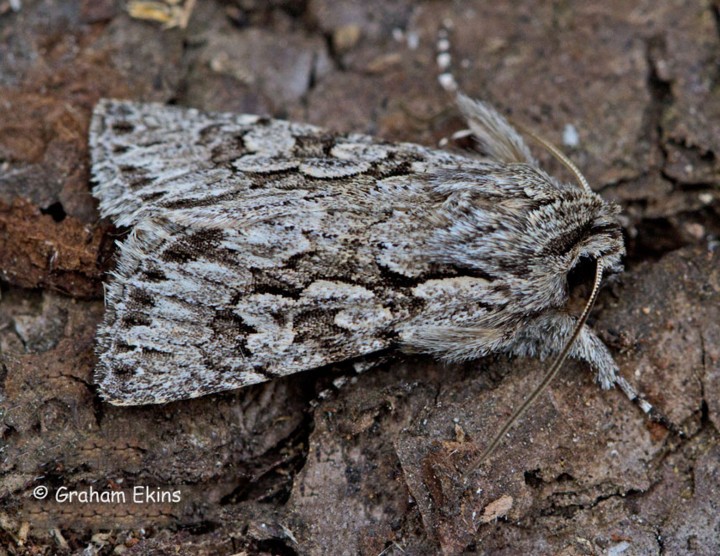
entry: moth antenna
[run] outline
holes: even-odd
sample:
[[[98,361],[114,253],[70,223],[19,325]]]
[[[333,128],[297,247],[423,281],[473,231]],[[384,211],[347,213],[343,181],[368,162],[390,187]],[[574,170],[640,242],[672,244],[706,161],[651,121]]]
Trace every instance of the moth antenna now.
[[[515,424],[546,389],[556,376],[565,360],[573,344],[579,335],[586,321],[598,295],[601,283],[604,266],[604,260],[599,257],[596,261],[596,273],[592,291],[582,313],[579,318],[571,336],[544,376],[541,382],[531,394],[512,415],[481,455],[466,473],[466,475],[475,469],[493,453],[511,427]]]
[[[501,131],[503,135],[511,137],[509,143],[513,143],[513,128],[509,132],[501,126],[507,119],[513,127],[537,142],[545,148],[573,174],[583,189],[588,192],[593,193],[587,180],[574,163],[559,149],[553,144],[526,127],[509,118],[505,118],[486,105],[470,99],[461,93],[458,97],[458,103],[469,119],[472,127],[472,114],[478,110],[483,113],[483,129],[476,128],[471,131],[476,132],[481,131],[480,136],[485,138],[483,143],[488,145],[499,144],[503,143],[487,133]],[[438,80],[443,89],[454,94],[459,88],[452,70],[452,57],[450,53],[450,42],[449,38],[450,30],[447,26],[442,26],[438,32],[436,46],[436,61],[439,69]],[[515,154],[520,154],[532,161],[531,153],[522,152],[524,145],[520,139],[518,144],[513,146],[519,151]],[[495,124],[488,127],[488,123]]]
[[[524,126],[512,120],[512,124],[521,132],[534,140],[545,148],[573,174],[583,189],[588,192],[592,193],[592,191],[587,180],[574,163],[559,149],[553,144]]]
[[[631,385],[623,377],[619,376],[615,378],[615,383],[631,402],[638,406],[651,420],[660,424],[673,433],[684,438],[684,433],[664,414],[649,402]],[[559,149],[553,144],[524,126],[513,121],[512,124],[522,133],[528,136],[537,142],[545,148],[573,174],[583,189],[588,192],[592,192],[588,182],[584,176],[573,162]],[[591,295],[590,303],[594,303],[594,299]],[[509,427],[508,425],[502,432],[505,433]],[[518,414],[515,418],[520,418]],[[545,384],[540,386],[544,388]],[[512,427],[512,423],[508,424]],[[490,455],[489,452],[486,457]]]

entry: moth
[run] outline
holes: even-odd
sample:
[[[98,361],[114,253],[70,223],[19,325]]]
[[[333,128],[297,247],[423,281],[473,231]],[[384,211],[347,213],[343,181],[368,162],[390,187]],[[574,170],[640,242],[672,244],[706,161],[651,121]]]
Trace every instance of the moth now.
[[[106,316],[98,331],[96,380],[105,399],[119,405],[162,403],[229,390],[399,346],[402,350],[430,354],[451,363],[498,353],[544,358],[559,353],[548,381],[567,355],[590,363],[603,389],[618,383],[631,399],[638,396],[622,378],[607,348],[585,322],[590,303],[580,318],[568,312],[568,275],[585,260],[597,263],[595,298],[601,275],[621,272],[624,246],[616,205],[604,201],[586,185],[566,184],[543,172],[518,132],[491,106],[460,95],[457,102],[473,134],[476,148],[469,153],[452,153],[407,143],[389,143],[358,134],[333,134],[313,126],[260,117],[112,100],[101,101],[94,111],[90,132],[92,174],[101,215],[130,230],[119,244],[118,263],[106,288]]]

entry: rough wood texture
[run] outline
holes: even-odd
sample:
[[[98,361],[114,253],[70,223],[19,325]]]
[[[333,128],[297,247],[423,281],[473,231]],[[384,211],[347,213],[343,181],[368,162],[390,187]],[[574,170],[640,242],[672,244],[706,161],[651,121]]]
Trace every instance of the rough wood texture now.
[[[186,29],[169,29],[129,18],[120,2],[26,0],[17,14],[0,1],[0,333],[2,396],[0,552],[20,554],[109,553],[122,546],[131,554],[199,554],[444,553],[681,554],[718,554],[720,467],[720,269],[717,238],[720,233],[720,94],[715,84],[718,49],[717,5],[708,1],[580,2],[448,3],[300,1],[198,2]],[[600,392],[585,365],[571,362],[489,465],[463,480],[458,463],[487,442],[546,367],[536,360],[487,359],[460,366],[442,366],[424,358],[396,360],[356,376],[347,367],[299,374],[235,392],[155,407],[117,408],[100,402],[92,382],[94,332],[104,313],[100,275],[111,267],[114,232],[98,222],[87,173],[87,128],[92,107],[102,97],[167,102],[213,110],[267,114],[335,129],[433,145],[463,125],[451,101],[435,83],[435,37],[441,21],[450,19],[456,74],[464,92],[490,101],[559,145],[568,124],[578,130],[579,144],[566,150],[604,197],[622,204],[629,249],[626,274],[600,297],[592,325],[613,353],[624,375],[686,431],[683,439],[649,423],[618,391]],[[82,504],[51,501],[58,489],[131,493],[134,486],[182,492],[180,502]],[[37,485],[49,488],[50,498],[40,502],[30,496]]]

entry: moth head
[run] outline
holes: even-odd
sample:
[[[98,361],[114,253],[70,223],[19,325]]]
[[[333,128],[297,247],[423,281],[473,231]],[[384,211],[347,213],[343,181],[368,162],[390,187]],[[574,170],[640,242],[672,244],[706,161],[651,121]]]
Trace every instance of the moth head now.
[[[582,277],[586,279],[594,274],[595,262],[601,258],[604,262],[604,275],[609,276],[623,271],[622,259],[625,253],[624,241],[621,227],[617,217],[620,208],[616,205],[605,202],[593,193],[592,198],[596,205],[594,218],[579,231],[575,245],[568,250],[567,268],[568,280],[571,284],[579,282]]]
[[[583,310],[577,319],[574,329],[563,348],[553,361],[540,383],[531,394],[514,412],[499,432],[493,439],[470,470],[489,457],[510,429],[545,390],[558,373],[585,324],[598,295],[604,274],[621,271],[621,258],[624,254],[624,244],[619,223],[616,218],[619,208],[603,200],[592,191],[586,179],[573,163],[558,149],[553,145],[530,131],[520,128],[528,135],[540,143],[554,156],[574,174],[583,190],[576,199],[580,204],[587,203],[588,208],[592,207],[593,219],[581,226],[569,226],[564,232],[565,244],[555,247],[561,250],[565,247],[566,260],[569,264],[567,273],[569,282],[574,274],[592,269],[594,276],[593,286]]]
[[[604,259],[605,276],[622,272],[621,260],[624,255],[624,243],[621,229],[617,217],[620,211],[617,205],[605,201],[591,190],[587,180],[567,156],[552,144],[517,122],[510,122],[489,105],[460,94],[457,99],[458,106],[465,117],[476,144],[473,148],[491,160],[510,167],[510,175],[501,175],[501,169],[493,169],[495,187],[502,187],[511,197],[513,185],[521,190],[526,183],[533,183],[538,174],[538,164],[518,131],[536,141],[567,168],[575,177],[580,186],[556,184],[566,197],[551,209],[556,212],[548,215],[548,220],[556,221],[558,215],[563,216],[562,220],[568,228],[556,230],[556,237],[551,231],[547,235],[552,244],[551,253],[555,258],[553,264],[560,274],[579,274],[583,268],[590,267],[594,270],[596,260]],[[472,177],[456,176],[462,181],[472,182]],[[592,215],[591,222],[587,222],[587,215]],[[542,233],[548,231],[537,229]]]

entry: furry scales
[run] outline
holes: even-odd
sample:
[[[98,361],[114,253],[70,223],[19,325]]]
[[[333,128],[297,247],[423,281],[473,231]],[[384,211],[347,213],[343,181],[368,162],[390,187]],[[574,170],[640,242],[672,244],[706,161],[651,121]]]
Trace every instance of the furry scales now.
[[[604,259],[607,273],[618,272],[624,248],[615,206],[576,186],[560,183],[540,169],[520,136],[489,106],[461,97],[459,103],[485,156],[452,154],[407,143],[385,143],[360,134],[336,135],[312,126],[247,115],[219,114],[159,105],[105,100],[96,106],[90,133],[93,177],[102,215],[131,231],[119,244],[118,263],[106,291],[107,314],[98,334],[97,382],[109,402],[128,405],[167,402],[236,388],[371,353],[397,345],[408,351],[429,353],[448,361],[466,360],[497,352],[543,357],[560,350],[577,322],[566,310],[569,272],[583,259]],[[601,386],[610,387],[616,379],[616,366],[603,343],[586,325],[569,353],[595,367]]]

